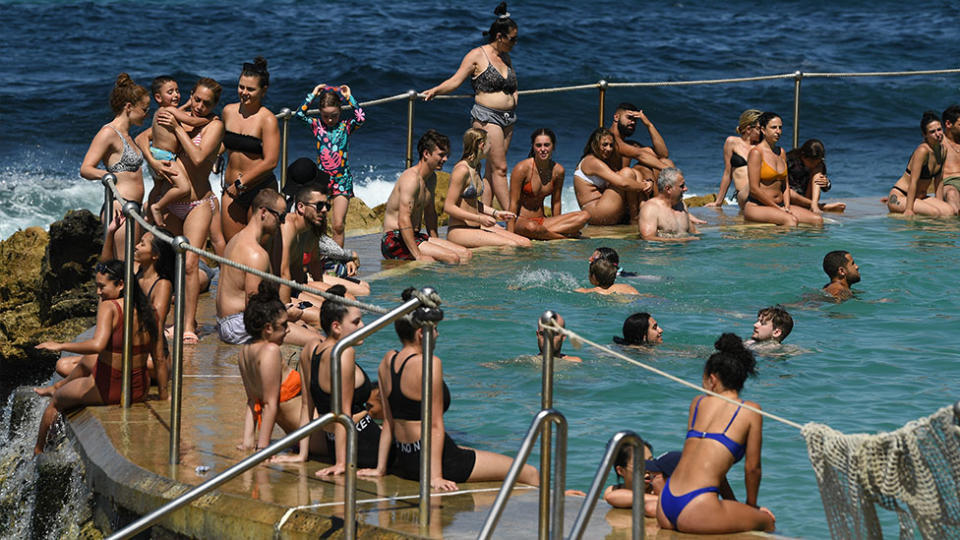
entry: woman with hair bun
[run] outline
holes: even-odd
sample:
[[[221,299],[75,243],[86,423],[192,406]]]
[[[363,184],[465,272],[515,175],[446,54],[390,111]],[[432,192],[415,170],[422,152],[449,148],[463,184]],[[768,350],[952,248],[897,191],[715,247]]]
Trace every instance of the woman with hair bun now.
[[[706,361],[703,374],[703,388],[740,403],[735,404],[711,395],[699,395],[690,403],[688,429],[680,460],[661,492],[657,512],[657,521],[662,528],[695,534],[719,534],[753,530],[774,531],[775,517],[768,509],[759,507],[757,503],[761,472],[762,415],[741,405],[761,409],[757,403],[740,399],[740,393],[747,378],[755,374],[756,360],[738,336],[725,332],[715,343],[716,352]],[[746,502],[742,503],[731,498],[720,501],[720,489],[728,469],[745,457]]]
[[[226,105],[222,113],[225,130],[222,143],[230,154],[223,180],[224,184],[221,202],[221,222],[224,239],[226,243],[246,225],[250,205],[258,193],[266,188],[278,189],[278,184],[274,171],[279,159],[280,149],[280,136],[276,116],[262,104],[269,85],[269,74],[266,60],[259,55],[252,63],[244,63],[238,82],[239,102]]]
[[[421,93],[427,102],[437,95],[449,94],[457,89],[469,76],[475,95],[475,104],[471,111],[472,125],[487,132],[491,147],[484,177],[487,188],[482,199],[483,204],[491,205],[494,194],[501,209],[507,209],[510,202],[507,181],[507,162],[506,157],[517,118],[518,88],[517,78],[509,55],[518,40],[518,28],[516,22],[510,18],[506,2],[501,2],[494,11],[496,17],[489,30],[482,33],[488,42],[467,52],[455,74],[442,83]]]
[[[144,194],[144,188],[141,167],[144,158],[129,132],[131,125],[142,125],[149,111],[150,97],[146,88],[135,83],[127,73],[119,73],[109,99],[111,109],[114,115],[113,120],[101,127],[91,143],[81,165],[80,171],[81,177],[98,182],[107,172],[115,174],[117,190],[125,200],[141,204]],[[116,248],[111,258],[122,260],[124,255],[125,228],[121,227],[116,231],[115,244]],[[121,214],[121,201],[115,201],[112,209],[102,209],[101,219],[105,226],[116,216]],[[97,167],[102,163],[104,168]]]

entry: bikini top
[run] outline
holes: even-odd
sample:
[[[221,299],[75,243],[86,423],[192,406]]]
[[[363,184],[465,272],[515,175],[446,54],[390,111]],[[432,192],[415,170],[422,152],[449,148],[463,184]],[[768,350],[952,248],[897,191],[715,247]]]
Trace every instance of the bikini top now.
[[[222,142],[226,148],[231,151],[236,151],[254,155],[263,155],[262,139],[249,135],[245,135],[230,131],[225,131],[222,140]]]
[[[744,457],[746,449],[744,445],[736,442],[727,436],[726,432],[737,416],[742,406],[738,406],[723,432],[719,433],[705,432],[699,431],[692,428],[695,424],[700,402],[704,396],[701,396],[697,401],[689,429],[685,438],[705,438],[714,440],[721,443],[730,451],[734,458],[734,463],[738,462]],[[743,400],[739,401],[742,405]]]
[[[120,138],[122,142],[122,151],[120,159],[115,163],[106,167],[106,170],[111,173],[124,172],[133,172],[139,170],[143,162],[143,158],[142,154],[139,150],[134,148],[128,143],[126,138],[116,128],[109,124],[106,125],[114,130]]]
[[[600,190],[605,189],[607,185],[607,181],[599,176],[588,175],[583,173],[579,165],[578,166],[574,173],[574,177],[596,186]]]
[[[110,300],[117,308],[119,314],[120,322],[113,330],[106,348],[111,352],[119,354],[123,354],[123,309],[120,300]],[[149,343],[142,343],[133,347],[133,355],[146,354],[151,352]]]
[[[310,391],[317,411],[322,415],[331,411],[331,395],[320,388],[318,375],[319,365],[322,354],[327,351],[325,349],[313,354],[311,362],[311,368]],[[356,414],[367,410],[366,405],[370,398],[372,390],[372,385],[369,378],[364,370],[358,365],[357,365],[362,375],[362,382],[355,387],[353,397],[351,404],[351,415]]]
[[[927,161],[925,160],[922,168],[920,174],[919,180],[932,180],[935,175],[930,172]],[[934,157],[938,165],[942,166],[945,159],[945,154],[936,153]],[[905,169],[907,174],[911,174],[909,167]]]
[[[485,50],[482,46],[481,49],[488,62],[487,68],[482,72],[471,80],[472,87],[475,93],[491,93],[502,92],[506,94],[512,94],[517,91],[518,87],[517,78],[515,73],[510,64],[506,63],[508,70],[507,76],[504,78],[492,63]]]
[[[730,164],[733,169],[743,167],[747,165],[747,160],[740,155],[736,152],[732,152],[730,160]]]
[[[471,183],[462,191],[462,199],[476,199],[483,194],[483,186],[481,182],[479,192],[473,183]]]
[[[770,166],[764,161],[761,162],[760,179],[765,182],[780,181],[786,180],[788,176],[788,171],[777,172],[774,168]]]
[[[421,401],[411,399],[403,395],[401,387],[402,372],[410,358],[418,355],[420,353],[414,353],[404,359],[398,371],[394,369],[395,365],[395,361],[400,351],[396,351],[390,361],[391,383],[391,390],[390,394],[387,398],[392,415],[395,419],[415,421],[421,421]],[[449,409],[451,398],[449,390],[445,382],[443,382],[443,411],[445,412]]]

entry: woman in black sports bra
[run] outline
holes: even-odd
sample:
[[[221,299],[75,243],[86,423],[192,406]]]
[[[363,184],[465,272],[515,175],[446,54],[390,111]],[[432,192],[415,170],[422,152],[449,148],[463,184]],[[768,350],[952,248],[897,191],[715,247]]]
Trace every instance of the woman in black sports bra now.
[[[379,365],[378,377],[384,416],[377,469],[362,474],[379,475],[385,474],[392,439],[397,457],[392,472],[400,477],[415,481],[419,480],[420,464],[421,397],[423,352],[422,343],[423,330],[414,327],[411,314],[395,321],[395,328],[403,347],[398,351],[389,351]],[[433,364],[431,451],[431,489],[443,491],[456,490],[458,482],[503,481],[512,463],[512,458],[490,452],[459,447],[445,431],[443,413],[450,407],[450,393],[443,379],[442,361],[434,355]],[[537,471],[532,465],[525,465],[519,476],[519,482],[538,487],[539,479]],[[403,292],[404,300],[410,299],[412,288]]]
[[[507,183],[507,162],[506,157],[517,118],[518,84],[509,54],[517,42],[518,30],[516,22],[511,19],[505,2],[501,2],[494,11],[497,17],[488,31],[484,32],[487,43],[468,52],[455,73],[443,83],[422,92],[425,102],[438,95],[448,94],[458,89],[469,76],[475,95],[475,104],[471,111],[472,126],[486,131],[491,145],[484,176],[486,187],[480,201],[491,206],[494,194],[502,209],[509,208],[509,189]]]
[[[324,415],[331,411],[331,394],[330,365],[332,350],[341,338],[363,327],[361,310],[327,299],[320,307],[320,324],[327,338],[309,343],[302,349],[301,358],[305,411],[303,423],[309,418]],[[341,358],[341,395],[343,411],[349,410],[358,431],[358,468],[372,468],[377,466],[380,432],[380,428],[366,410],[372,389],[371,381],[364,370],[355,361],[354,347],[344,349]],[[334,465],[317,471],[316,476],[338,475],[344,473],[346,462],[346,432],[339,423],[335,423],[325,431],[325,446],[328,457],[334,461]],[[336,285],[327,290],[332,294],[343,296],[347,290],[341,285]]]
[[[720,208],[725,202],[725,197],[732,180],[733,182],[736,196],[741,209],[749,193],[749,181],[746,167],[747,163],[746,157],[753,146],[761,140],[761,133],[757,121],[762,112],[756,109],[747,109],[740,115],[736,135],[727,137],[723,147],[724,168],[718,192],[714,201],[704,206]]]
[[[905,172],[897,181],[888,194],[887,205],[891,213],[900,214],[909,217],[918,214],[936,217],[957,215],[953,209],[943,198],[942,170],[946,149],[942,146],[943,130],[939,117],[932,111],[927,111],[922,114],[921,127],[923,141],[913,152]],[[931,195],[927,195],[932,181],[935,192]]]
[[[240,101],[225,106],[222,113],[225,130],[222,143],[229,154],[227,166],[223,179],[224,184],[221,202],[221,221],[223,235],[226,243],[246,225],[249,206],[258,192],[267,188],[279,189],[274,171],[278,162],[280,150],[280,137],[276,116],[262,104],[269,84],[269,74],[267,70],[267,60],[257,56],[253,63],[244,63],[242,72],[238,82],[238,94]]]

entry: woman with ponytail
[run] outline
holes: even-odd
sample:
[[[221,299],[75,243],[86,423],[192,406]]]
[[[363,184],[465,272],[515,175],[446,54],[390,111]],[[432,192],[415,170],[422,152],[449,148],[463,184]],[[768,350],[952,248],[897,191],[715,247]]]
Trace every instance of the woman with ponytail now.
[[[427,102],[437,95],[448,94],[458,89],[469,76],[475,95],[475,104],[471,111],[472,126],[486,131],[491,144],[484,179],[487,189],[482,199],[483,203],[490,206],[495,195],[501,209],[507,209],[510,202],[507,181],[507,164],[506,157],[517,118],[518,87],[517,78],[509,55],[518,40],[518,26],[510,16],[505,2],[501,2],[494,11],[496,18],[489,30],[482,33],[488,42],[467,52],[455,74],[442,83],[421,93]]]
[[[37,349],[48,350],[56,352],[67,351],[85,355],[66,378],[49,387],[34,389],[38,395],[52,397],[42,417],[35,451],[35,455],[43,451],[49,429],[59,413],[86,405],[118,404],[121,400],[121,392],[124,322],[122,298],[124,291],[124,262],[115,260],[97,264],[95,280],[98,294],[101,299],[97,314],[97,322],[93,337],[85,341],[72,343],[46,342],[37,345]],[[133,402],[145,400],[150,383],[147,361],[148,354],[160,359],[164,351],[153,308],[135,280],[130,285],[133,289],[133,345],[131,389]],[[166,386],[164,380],[160,387],[160,399],[166,399]]]
[[[773,531],[775,523],[774,515],[767,509],[758,507],[757,501],[761,472],[762,416],[742,405],[760,409],[759,404],[741,399],[740,394],[747,377],[755,375],[756,360],[738,336],[726,332],[715,343],[716,352],[707,360],[703,374],[703,388],[740,404],[709,395],[695,397],[689,407],[688,431],[680,460],[661,493],[657,510],[657,519],[661,528],[696,534],[719,534],[753,530]],[[732,465],[745,457],[746,503],[737,502],[731,490],[723,488],[725,475]]]
[[[149,110],[150,97],[147,89],[135,83],[127,73],[119,73],[109,99],[111,109],[114,115],[113,120],[101,127],[91,143],[81,165],[80,173],[83,178],[98,182],[107,172],[115,174],[117,190],[125,200],[140,204],[144,195],[144,187],[141,167],[144,158],[129,132],[131,125],[141,126]],[[105,225],[115,216],[121,215],[122,201],[115,201],[112,209],[103,208],[100,218]],[[125,235],[125,228],[120,227],[116,232],[114,257],[122,260]],[[102,163],[103,168],[98,167]]]

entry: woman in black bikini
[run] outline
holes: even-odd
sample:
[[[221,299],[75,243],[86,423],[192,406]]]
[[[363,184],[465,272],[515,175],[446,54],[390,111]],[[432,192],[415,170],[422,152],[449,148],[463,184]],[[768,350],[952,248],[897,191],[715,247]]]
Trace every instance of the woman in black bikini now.
[[[517,215],[517,219],[507,221],[507,230],[532,239],[543,240],[560,239],[579,236],[581,230],[588,222],[590,214],[584,210],[562,214],[562,195],[565,173],[564,167],[553,161],[552,156],[556,143],[556,135],[550,130],[543,127],[534,131],[531,137],[531,147],[529,158],[518,163],[513,169],[510,180],[510,203],[509,210]],[[551,216],[547,217],[544,210],[544,201],[547,196],[551,197]]]
[[[366,475],[382,475],[386,473],[390,442],[394,441],[397,458],[392,472],[409,480],[419,480],[420,464],[421,399],[423,350],[422,345],[423,329],[414,327],[411,314],[395,321],[395,328],[403,347],[398,351],[387,352],[379,366],[378,377],[384,416],[383,430],[380,441],[379,461],[376,469],[362,472]],[[443,379],[443,368],[440,358],[433,356],[431,451],[431,489],[443,491],[457,490],[457,482],[503,481],[513,462],[510,457],[490,452],[459,447],[445,431],[443,413],[450,407],[450,392]],[[533,466],[525,465],[519,475],[518,481],[533,486],[539,486],[539,474]],[[404,290],[403,299],[410,300],[413,289]]]
[[[943,130],[939,117],[932,111],[927,111],[922,114],[921,125],[923,141],[913,152],[905,172],[897,181],[889,193],[887,205],[891,213],[900,214],[909,217],[918,214],[937,217],[957,215],[943,197],[942,170],[947,150],[942,146]],[[932,181],[935,192],[931,195],[927,194]]]
[[[762,112],[755,109],[748,109],[741,114],[735,136],[729,136],[725,141],[723,149],[724,168],[718,192],[714,201],[705,205],[709,207],[721,207],[725,202],[726,195],[732,179],[734,184],[736,197],[741,208],[744,204],[749,193],[749,181],[746,168],[747,162],[746,158],[753,146],[759,142],[761,138],[760,130],[757,121]]]
[[[481,201],[486,205],[491,206],[494,194],[501,208],[507,208],[510,202],[507,181],[507,164],[506,157],[517,118],[518,84],[509,54],[517,42],[518,30],[516,22],[510,18],[505,1],[501,2],[495,10],[497,18],[484,35],[488,40],[486,44],[473,49],[466,54],[455,74],[439,85],[422,92],[425,101],[455,91],[469,76],[475,95],[475,104],[471,111],[472,125],[487,132],[491,147],[484,177],[486,189]]]
[[[221,221],[224,238],[227,242],[246,225],[249,207],[257,193],[267,188],[279,189],[274,172],[280,153],[280,137],[276,116],[262,104],[269,84],[269,74],[267,70],[267,60],[258,56],[253,63],[245,63],[238,84],[239,102],[225,106],[222,113],[225,129],[223,144],[230,155],[224,177],[223,195],[221,201]]]

